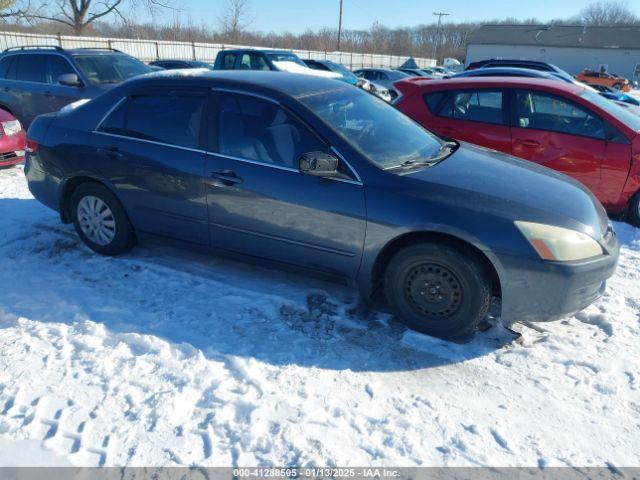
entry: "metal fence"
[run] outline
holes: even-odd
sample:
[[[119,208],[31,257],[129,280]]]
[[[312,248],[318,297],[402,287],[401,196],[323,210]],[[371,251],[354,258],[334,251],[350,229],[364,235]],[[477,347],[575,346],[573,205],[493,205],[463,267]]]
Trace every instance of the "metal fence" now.
[[[171,59],[198,60],[213,63],[219,51],[230,48],[259,48],[255,46],[249,46],[192,42],[179,42],[117,38],[87,37],[33,34],[16,32],[0,32],[0,50],[11,47],[44,45],[59,46],[65,48],[114,48],[147,62],[162,59]],[[388,55],[346,52],[332,52],[294,49],[293,52],[302,58],[321,59],[331,60],[344,65],[351,69],[367,67],[379,67],[396,68],[403,64],[409,57]],[[436,61],[432,59],[413,57],[418,66],[422,68],[436,65]]]

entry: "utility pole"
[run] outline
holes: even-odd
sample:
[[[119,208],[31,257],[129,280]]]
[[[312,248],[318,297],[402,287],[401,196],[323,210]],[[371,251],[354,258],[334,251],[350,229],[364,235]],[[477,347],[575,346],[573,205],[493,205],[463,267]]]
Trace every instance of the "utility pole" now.
[[[340,0],[339,9],[339,18],[338,33],[337,50],[340,51],[341,49],[341,41],[342,27],[343,7],[343,0]]]
[[[442,17],[451,15],[449,13],[439,12],[434,12],[433,15],[438,17],[437,31],[436,40],[434,43],[433,52],[433,57],[437,62],[437,52],[438,44],[440,40],[441,30]]]

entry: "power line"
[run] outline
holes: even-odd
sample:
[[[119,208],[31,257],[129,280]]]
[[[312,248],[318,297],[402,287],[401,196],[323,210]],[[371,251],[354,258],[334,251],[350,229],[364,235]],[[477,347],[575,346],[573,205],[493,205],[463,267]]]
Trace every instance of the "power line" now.
[[[341,49],[341,43],[342,27],[343,7],[343,0],[340,0],[339,9],[339,18],[338,33],[337,50],[340,51]]]

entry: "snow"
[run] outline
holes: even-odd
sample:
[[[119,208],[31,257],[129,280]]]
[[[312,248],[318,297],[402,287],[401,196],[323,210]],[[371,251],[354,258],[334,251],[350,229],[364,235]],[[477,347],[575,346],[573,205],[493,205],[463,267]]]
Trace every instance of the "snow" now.
[[[342,76],[333,72],[312,69],[304,66],[292,61],[273,61],[273,64],[281,71],[292,73],[296,73],[321,77],[333,79],[338,79]]]
[[[627,466],[640,464],[640,252],[640,230],[616,222],[623,245],[618,271],[601,300],[574,317],[546,324],[516,325],[520,339],[498,324],[461,345],[410,332],[387,315],[360,305],[355,291],[316,280],[165,247],[144,246],[118,258],[100,257],[81,245],[71,226],[61,224],[56,214],[37,203],[28,192],[21,167],[0,171],[0,465],[59,465],[170,466],[174,465],[237,466],[271,465],[374,466]]]

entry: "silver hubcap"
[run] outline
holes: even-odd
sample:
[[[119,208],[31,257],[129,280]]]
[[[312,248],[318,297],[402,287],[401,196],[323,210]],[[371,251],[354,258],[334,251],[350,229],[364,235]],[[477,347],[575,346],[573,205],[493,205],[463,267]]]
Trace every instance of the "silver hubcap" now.
[[[93,242],[101,246],[105,246],[111,243],[115,237],[116,233],[116,223],[110,208],[100,198],[90,195],[82,198],[78,204],[77,209],[77,214],[80,227],[83,233]]]

